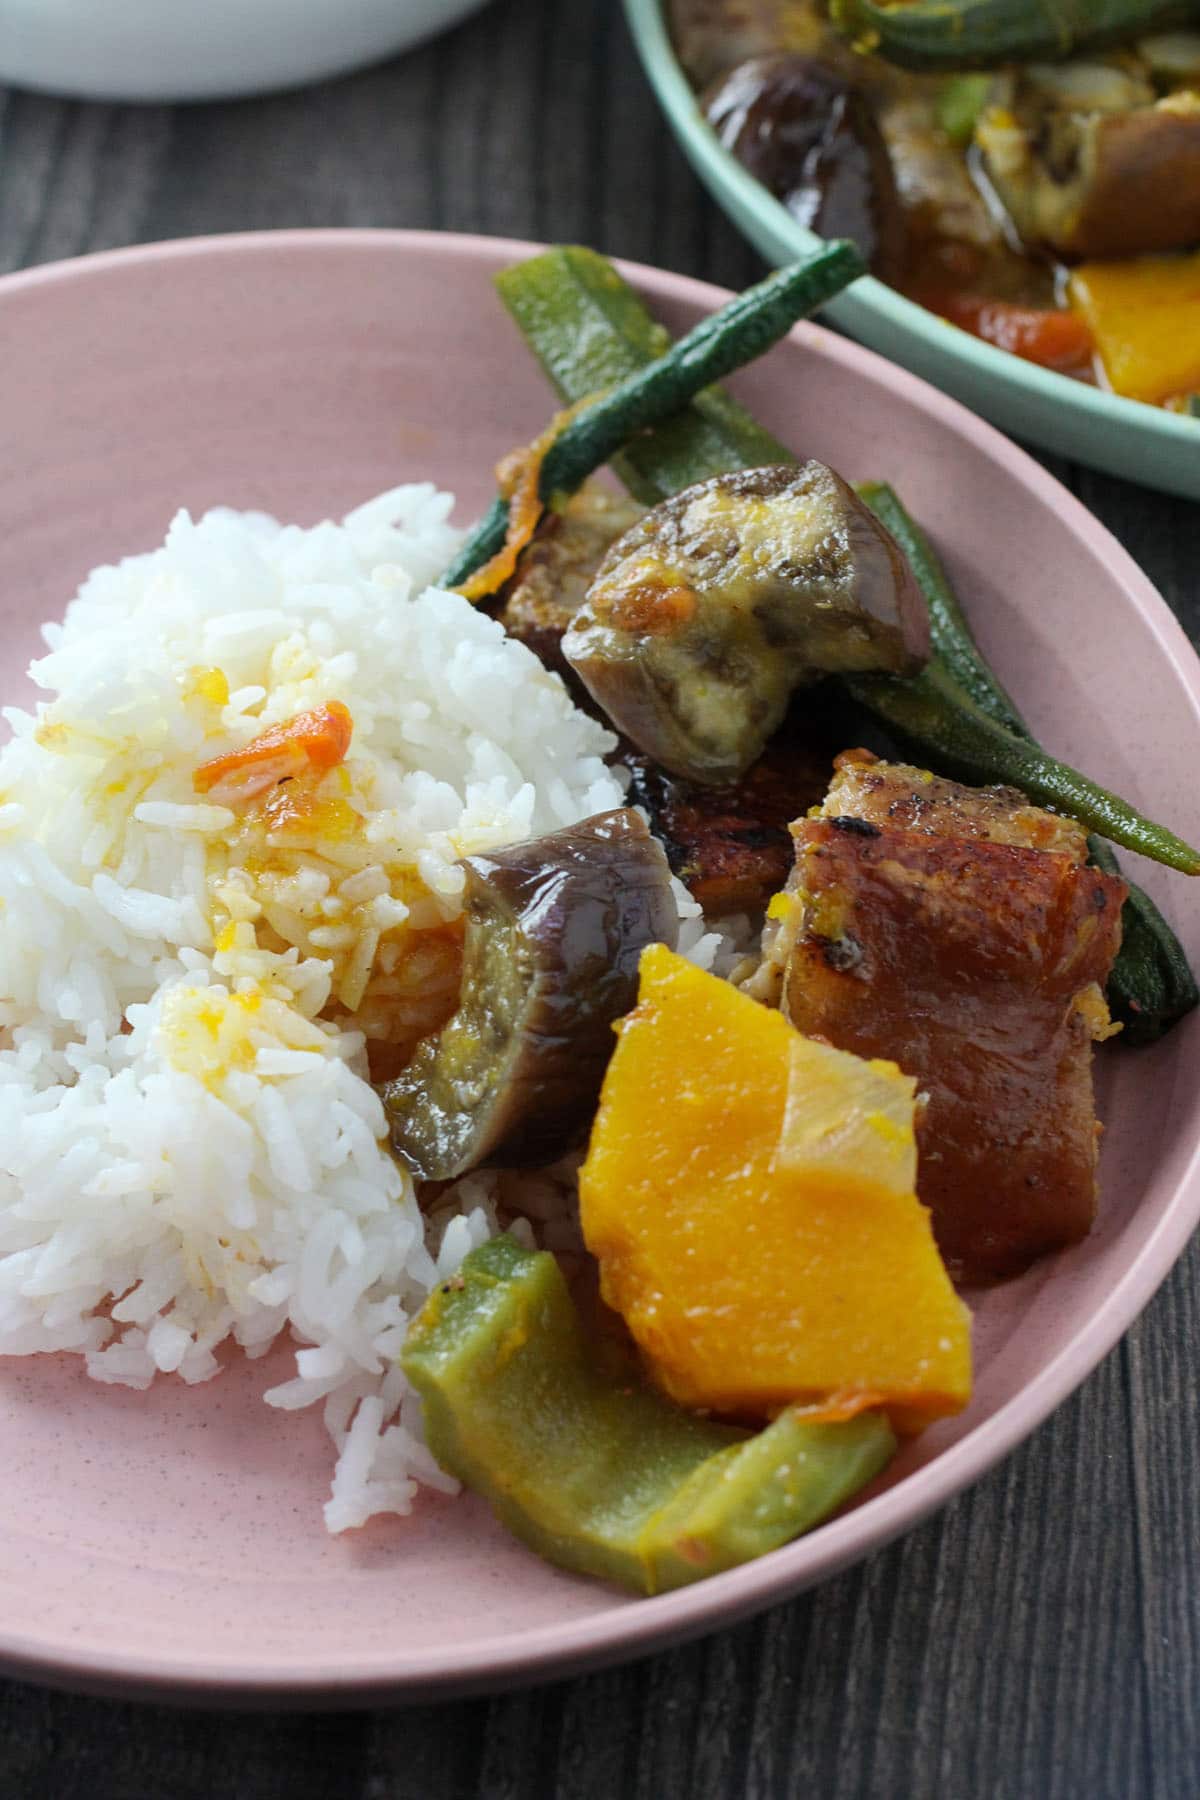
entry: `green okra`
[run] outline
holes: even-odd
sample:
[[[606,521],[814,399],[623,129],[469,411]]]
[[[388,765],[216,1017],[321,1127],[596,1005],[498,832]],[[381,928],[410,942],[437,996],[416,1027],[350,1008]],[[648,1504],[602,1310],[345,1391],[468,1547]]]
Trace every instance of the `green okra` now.
[[[800,319],[818,308],[866,270],[860,254],[852,243],[837,239],[812,256],[775,273],[738,296],[671,346],[665,354],[645,363],[580,410],[565,426],[547,451],[540,470],[539,491],[543,503],[576,490],[586,478],[643,433],[679,411],[701,391],[764,353]],[[504,545],[509,503],[498,497],[441,579],[444,586],[453,587],[465,582]]]
[[[922,672],[911,680],[875,674],[841,678],[851,695],[891,729],[910,750],[956,776],[978,784],[1000,783],[1017,787],[1038,804],[1072,816],[1094,833],[1189,875],[1200,874],[1200,852],[1167,828],[1142,816],[1123,799],[996,722],[961,687],[936,654]]]
[[[585,247],[558,246],[510,267],[495,278],[500,297],[560,398],[571,405],[608,389],[666,353],[672,341],[665,327],[655,320],[608,259]],[[790,460],[790,453],[725,392],[713,386],[696,394],[690,403],[612,456],[610,465],[636,500],[650,507],[716,469],[749,468]]]
[[[1103,50],[1200,19],[1200,0],[903,0],[831,0],[831,22],[859,48],[909,70],[929,72],[987,69],[1028,61],[1053,61]]]

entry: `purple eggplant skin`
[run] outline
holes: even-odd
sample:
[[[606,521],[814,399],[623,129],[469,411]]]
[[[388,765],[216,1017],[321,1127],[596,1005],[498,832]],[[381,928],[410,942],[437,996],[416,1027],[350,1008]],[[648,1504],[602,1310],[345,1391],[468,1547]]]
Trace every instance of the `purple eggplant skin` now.
[[[638,964],[642,950],[656,941],[675,947],[678,917],[666,855],[638,812],[617,808],[548,836],[463,860],[466,877],[464,961],[460,1006],[441,1030],[421,1041],[409,1065],[381,1090],[395,1152],[420,1179],[451,1180],[482,1164],[535,1167],[547,1164],[576,1146],[589,1128],[615,1039],[612,1027],[636,1002]]]
[[[754,58],[731,70],[704,98],[704,113],[721,143],[806,227],[824,237],[847,237],[856,244],[877,276],[894,282],[904,269],[907,230],[890,156],[869,100],[840,70],[817,57],[785,53]]]
[[[922,594],[899,544],[846,483],[825,465],[811,461],[722,474],[693,485],[654,508],[610,548],[562,642],[563,653],[615,727],[668,772],[704,786],[721,786],[741,779],[781,723],[794,690],[826,675],[875,671],[904,676],[916,674],[929,657],[929,619]]]

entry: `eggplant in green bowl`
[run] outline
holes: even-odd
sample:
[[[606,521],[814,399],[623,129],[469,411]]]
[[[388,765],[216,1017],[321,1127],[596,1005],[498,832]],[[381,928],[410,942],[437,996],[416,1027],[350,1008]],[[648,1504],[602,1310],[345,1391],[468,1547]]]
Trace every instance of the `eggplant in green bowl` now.
[[[662,108],[690,162],[718,203],[768,261],[783,265],[810,251],[822,236],[855,236],[874,270],[829,304],[829,319],[1019,437],[1097,468],[1189,497],[1200,498],[1200,7],[1192,0],[1109,0],[1083,7],[1050,9],[1024,0],[962,0],[956,5],[879,5],[863,0],[624,0],[634,41]]]

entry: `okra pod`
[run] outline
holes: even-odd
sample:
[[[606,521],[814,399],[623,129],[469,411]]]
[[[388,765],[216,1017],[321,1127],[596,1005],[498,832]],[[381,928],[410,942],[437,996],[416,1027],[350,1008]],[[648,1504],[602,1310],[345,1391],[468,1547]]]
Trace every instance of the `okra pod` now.
[[[857,492],[886,527],[904,551],[926,601],[934,647],[956,681],[985,713],[1010,730],[1028,736],[1018,708],[981,655],[946,572],[929,542],[888,483],[868,482],[857,484]]]
[[[1121,798],[1090,780],[1087,776],[1047,755],[1035,744],[1000,725],[979,707],[936,655],[919,675],[909,680],[876,674],[842,678],[849,692],[924,760],[957,776],[979,784],[1003,783],[1019,788],[1035,802],[1074,817],[1090,831],[1184,873],[1200,875],[1200,852],[1163,826],[1145,818]]]
[[[993,68],[1012,63],[1058,60],[1105,49],[1200,19],[1200,0],[911,0],[901,5],[892,0],[831,0],[831,21],[861,50],[913,71],[940,72]]]
[[[659,358],[640,367],[575,414],[551,444],[540,468],[539,493],[543,503],[576,490],[588,476],[640,435],[675,414],[705,388],[762,355],[801,318],[810,314],[866,270],[860,254],[852,243],[838,239],[803,261],[776,272],[700,323]],[[453,588],[466,580],[505,545],[509,503],[498,497],[442,577],[442,585]]]
[[[606,258],[585,247],[559,246],[510,267],[495,278],[499,296],[560,397],[573,405],[609,388],[665,354],[672,339]],[[723,390],[715,387],[700,391],[687,406],[611,457],[612,468],[636,500],[650,507],[717,470],[758,467],[791,460],[791,453]]]

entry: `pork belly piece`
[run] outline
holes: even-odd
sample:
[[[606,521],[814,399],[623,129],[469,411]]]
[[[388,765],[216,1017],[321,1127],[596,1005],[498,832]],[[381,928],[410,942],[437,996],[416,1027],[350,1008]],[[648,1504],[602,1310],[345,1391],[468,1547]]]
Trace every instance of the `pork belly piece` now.
[[[835,773],[821,809],[823,817],[854,816],[885,827],[924,834],[1012,844],[1064,853],[1080,864],[1087,858],[1087,833],[1078,822],[1034,806],[1020,790],[1005,786],[970,788],[911,765],[885,762],[863,748],[841,752],[834,760]]]
[[[829,753],[783,736],[776,736],[756,763],[735,783],[722,787],[701,787],[665,771],[647,757],[632,754],[625,758],[633,773],[630,800],[646,809],[653,830],[663,843],[672,868],[710,917],[743,912],[760,913],[787,879],[794,857],[790,823],[820,802],[828,784],[830,769]]]
[[[894,765],[843,763],[825,806],[827,816],[797,822],[793,912],[784,929],[783,1011],[800,1030],[863,1056],[891,1058],[918,1081],[928,1103],[919,1130],[918,1194],[931,1209],[937,1241],[954,1277],[968,1282],[997,1280],[1018,1273],[1039,1256],[1085,1237],[1094,1219],[1098,1141],[1092,1082],[1092,1042],[1110,1029],[1101,989],[1119,945],[1124,883],[1083,865],[1071,827],[1009,792],[964,789]]]
[[[507,633],[526,643],[546,666],[563,676],[574,691],[581,685],[560,652],[561,640],[608,548],[643,516],[645,508],[592,482],[573,495],[561,511],[547,513],[505,590],[498,616]]]

